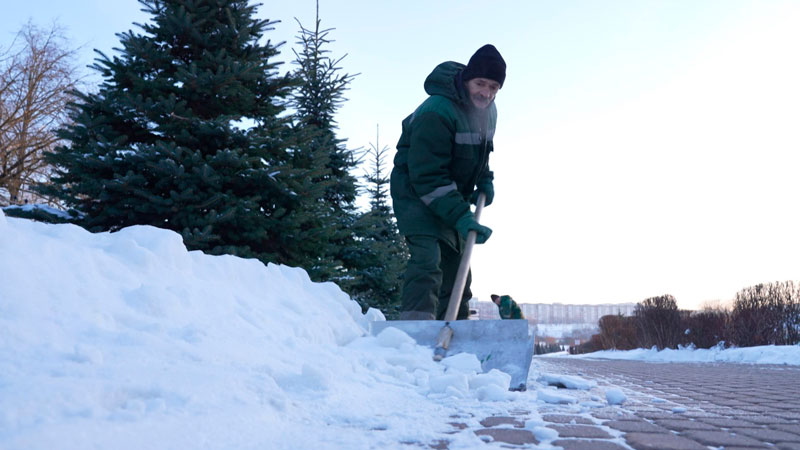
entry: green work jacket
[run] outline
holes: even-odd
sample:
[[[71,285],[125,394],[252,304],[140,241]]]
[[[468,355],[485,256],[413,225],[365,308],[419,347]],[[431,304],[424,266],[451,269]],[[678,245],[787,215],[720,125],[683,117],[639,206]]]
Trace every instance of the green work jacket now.
[[[430,96],[409,116],[402,121],[402,133],[398,143],[390,184],[394,210],[400,232],[405,235],[426,235],[435,236],[458,248],[459,240],[454,228],[456,221],[470,209],[469,199],[478,182],[494,179],[488,165],[489,155],[493,150],[493,139],[497,115],[494,103],[482,110],[474,107],[468,96],[460,75],[465,66],[456,62],[446,62],[437,66],[425,81],[424,88]]]
[[[500,296],[499,313],[502,319],[525,319],[521,309],[518,305],[511,297],[507,295]]]

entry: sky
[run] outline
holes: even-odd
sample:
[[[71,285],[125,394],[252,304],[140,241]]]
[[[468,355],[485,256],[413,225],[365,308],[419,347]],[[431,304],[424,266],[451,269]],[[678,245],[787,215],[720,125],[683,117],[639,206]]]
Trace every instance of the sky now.
[[[800,4],[794,0],[558,1],[438,1],[377,2],[366,0],[322,1],[320,7],[321,28],[331,28],[331,57],[346,56],[341,64],[343,73],[358,74],[337,117],[340,137],[347,139],[349,148],[388,147],[393,156],[402,120],[426,98],[422,83],[434,66],[448,59],[466,63],[475,50],[488,42],[496,46],[508,64],[507,79],[496,100],[499,116],[491,167],[495,173],[495,202],[483,212],[483,223],[495,231],[490,240],[473,251],[473,294],[485,301],[491,293],[510,294],[519,302],[584,304],[634,302],[666,294],[674,295],[680,307],[692,309],[733,299],[739,290],[760,283],[798,279],[800,272],[800,210],[795,204],[800,185],[797,169],[800,164],[800,60],[794,57],[800,37]],[[31,0],[7,5],[0,20],[3,43],[29,18],[42,25],[58,19],[74,42],[83,46],[82,60],[91,63],[93,47],[108,53],[118,42],[115,35],[146,19],[135,0],[62,2]],[[289,2],[263,1],[258,17],[281,21],[266,35],[273,43],[284,42],[281,59],[290,61],[298,30],[296,18],[308,28],[314,25],[315,1],[301,0]]]
[[[72,224],[54,225],[7,217],[0,209],[0,444],[4,450],[113,448],[117,450],[162,449],[408,449],[407,441],[423,445],[445,439],[453,450],[485,446],[474,432],[483,418],[530,410],[524,425],[542,443],[536,448],[551,449],[558,433],[543,420],[544,414],[563,413],[592,419],[591,411],[624,412],[630,391],[598,380],[555,373],[540,357],[533,358],[525,392],[508,392],[510,375],[495,369],[484,373],[474,353],[451,354],[440,363],[433,363],[431,343],[420,343],[393,327],[373,336],[368,331],[371,322],[385,320],[376,309],[362,315],[360,307],[333,283],[312,283],[304,270],[229,256],[214,256],[186,250],[178,233],[149,226],[132,226],[115,233],[91,233]],[[601,352],[581,356],[666,362],[677,361],[800,365],[800,346],[772,346],[737,349]],[[468,428],[454,431],[452,421],[463,421]],[[496,441],[485,448],[503,448]],[[558,382],[570,389],[555,389]]]

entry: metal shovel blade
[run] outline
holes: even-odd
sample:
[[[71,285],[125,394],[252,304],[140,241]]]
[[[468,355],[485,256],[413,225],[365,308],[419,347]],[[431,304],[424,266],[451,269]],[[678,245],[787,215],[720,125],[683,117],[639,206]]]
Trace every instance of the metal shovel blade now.
[[[494,368],[511,375],[510,391],[522,391],[526,389],[527,378],[534,350],[534,333],[529,333],[529,325],[526,319],[515,320],[459,320],[448,322],[454,333],[446,354],[450,356],[460,353],[474,353],[480,361],[484,374]],[[385,328],[394,327],[406,333],[419,344],[433,348],[436,344],[438,335],[447,322],[436,320],[394,320],[372,322],[370,331],[372,335],[377,335]]]

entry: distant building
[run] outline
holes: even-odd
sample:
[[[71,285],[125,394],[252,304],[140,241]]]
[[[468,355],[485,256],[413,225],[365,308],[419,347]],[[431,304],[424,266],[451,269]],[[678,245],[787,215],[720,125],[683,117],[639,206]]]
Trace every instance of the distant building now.
[[[625,316],[632,316],[636,303],[605,304],[589,305],[550,303],[519,303],[526,319],[535,324],[596,324],[602,316],[621,314]],[[470,308],[477,311],[477,319],[488,320],[500,318],[497,306],[492,301],[483,301],[473,298],[470,302]]]
[[[498,307],[494,302],[490,301],[478,301],[475,297],[469,301],[471,310],[476,310],[476,319],[485,320],[500,319]]]
[[[630,303],[587,305],[552,303],[553,304],[539,303],[534,304],[526,303],[519,303],[526,319],[535,327],[537,339],[541,339],[546,342],[552,341],[565,345],[576,345],[588,341],[592,335],[599,332],[598,322],[601,316],[621,314],[625,316],[632,316],[636,303]],[[498,308],[492,301],[483,301],[473,298],[470,302],[470,319],[477,320],[500,320]]]
[[[597,323],[602,316],[621,314],[625,316],[632,316],[636,303],[605,304],[589,305],[562,304],[558,303],[546,304],[539,303],[535,304],[531,304],[526,303],[520,305],[527,319],[536,323],[549,324],[590,323]]]

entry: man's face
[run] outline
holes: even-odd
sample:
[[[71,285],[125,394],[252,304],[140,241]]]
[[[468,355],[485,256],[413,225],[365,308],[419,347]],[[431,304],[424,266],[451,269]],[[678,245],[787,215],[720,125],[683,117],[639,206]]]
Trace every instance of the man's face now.
[[[477,108],[481,109],[485,109],[491,104],[500,88],[500,84],[496,81],[484,78],[473,78],[466,82],[466,87],[473,105]]]

